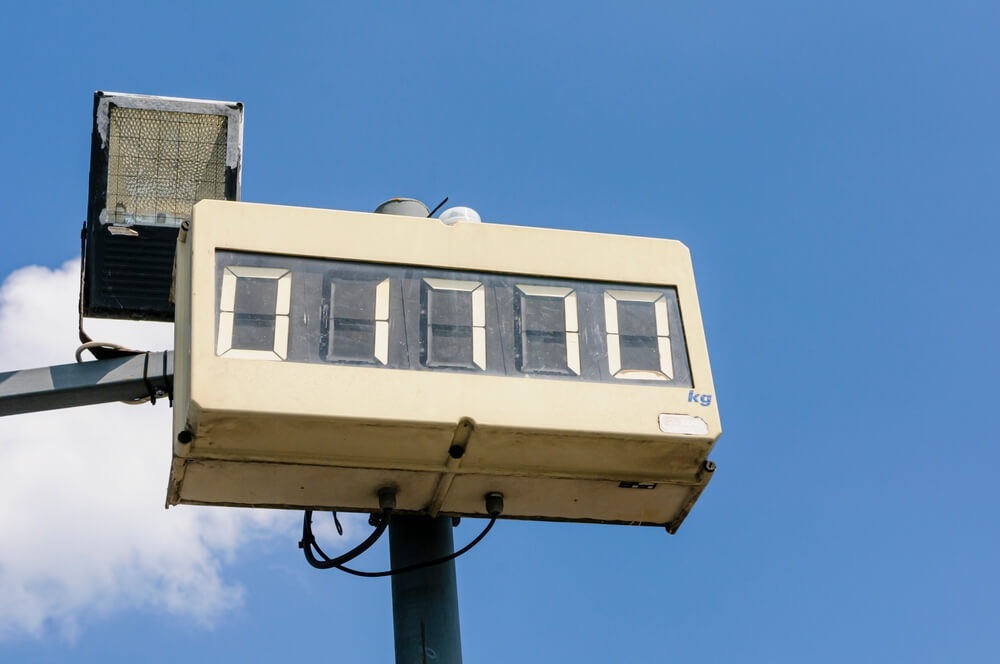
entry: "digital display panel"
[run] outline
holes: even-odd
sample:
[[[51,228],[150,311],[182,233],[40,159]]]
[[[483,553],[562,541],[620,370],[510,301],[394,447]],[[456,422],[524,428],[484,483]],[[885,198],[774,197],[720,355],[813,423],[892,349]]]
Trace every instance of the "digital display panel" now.
[[[693,387],[676,288],[564,279],[220,250],[216,252],[216,355],[228,358],[525,377],[562,380],[611,382],[678,387]]]
[[[205,200],[197,204],[190,228],[178,235],[174,289],[176,305],[173,460],[166,503],[376,511],[380,488],[395,487],[398,513],[484,517],[484,494],[504,494],[504,517],[679,527],[713,474],[707,457],[722,431],[690,253],[679,241],[485,223],[442,224],[438,219]]]

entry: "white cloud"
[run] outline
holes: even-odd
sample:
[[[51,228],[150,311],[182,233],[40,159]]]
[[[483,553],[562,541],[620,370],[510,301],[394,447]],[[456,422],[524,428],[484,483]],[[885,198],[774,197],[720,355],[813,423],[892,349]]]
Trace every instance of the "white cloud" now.
[[[225,565],[247,541],[278,534],[294,543],[301,513],[184,506],[163,510],[170,457],[170,411],[164,401],[155,406],[112,404],[0,418],[0,639],[26,635],[40,637],[53,632],[71,640],[93,616],[108,616],[122,610],[143,609],[187,616],[207,625],[243,600],[244,589],[223,575]],[[30,266],[12,273],[0,288],[0,371],[70,363],[76,346],[76,304],[80,263],[71,260],[57,270]],[[172,347],[171,325],[88,322],[92,337],[154,351]]]

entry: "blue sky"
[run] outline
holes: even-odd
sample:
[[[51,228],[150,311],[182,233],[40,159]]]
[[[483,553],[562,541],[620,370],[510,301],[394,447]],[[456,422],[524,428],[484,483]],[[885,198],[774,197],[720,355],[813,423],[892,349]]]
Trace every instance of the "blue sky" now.
[[[465,662],[626,661],[633,658],[739,662],[992,662],[1000,645],[995,469],[1000,461],[991,421],[997,389],[1000,96],[1000,8],[990,2],[785,2],[564,3],[297,3],[291,7],[184,2],[18,5],[6,11],[0,42],[7,102],[0,107],[5,240],[0,247],[0,370],[73,361],[73,266],[86,207],[92,92],[97,89],[245,102],[243,199],[258,202],[367,211],[393,195],[474,206],[486,221],[681,239],[692,250],[724,432],[712,455],[720,469],[679,533],[614,526],[503,522],[457,565]],[[390,583],[312,570],[302,561],[292,518],[199,508],[162,509],[169,441],[166,408],[111,406],[0,420],[0,660],[18,662],[392,660]],[[468,519],[455,531],[458,543],[473,537],[479,525]],[[383,544],[362,563],[377,570],[388,558]]]

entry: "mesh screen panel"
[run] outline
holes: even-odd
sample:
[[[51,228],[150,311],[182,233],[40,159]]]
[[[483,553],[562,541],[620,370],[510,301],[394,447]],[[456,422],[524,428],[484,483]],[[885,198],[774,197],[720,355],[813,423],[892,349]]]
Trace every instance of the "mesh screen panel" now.
[[[185,219],[191,219],[193,204],[202,199],[225,199],[227,138],[228,125],[226,116],[143,109],[111,107],[107,193],[107,222],[133,224],[177,226]]]

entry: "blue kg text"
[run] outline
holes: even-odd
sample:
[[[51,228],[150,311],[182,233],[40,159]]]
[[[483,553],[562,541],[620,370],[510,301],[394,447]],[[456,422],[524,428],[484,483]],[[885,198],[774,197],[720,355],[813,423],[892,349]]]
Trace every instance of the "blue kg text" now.
[[[712,394],[700,394],[696,393],[692,390],[690,390],[688,396],[688,402],[700,403],[701,406],[709,406],[712,401]]]

